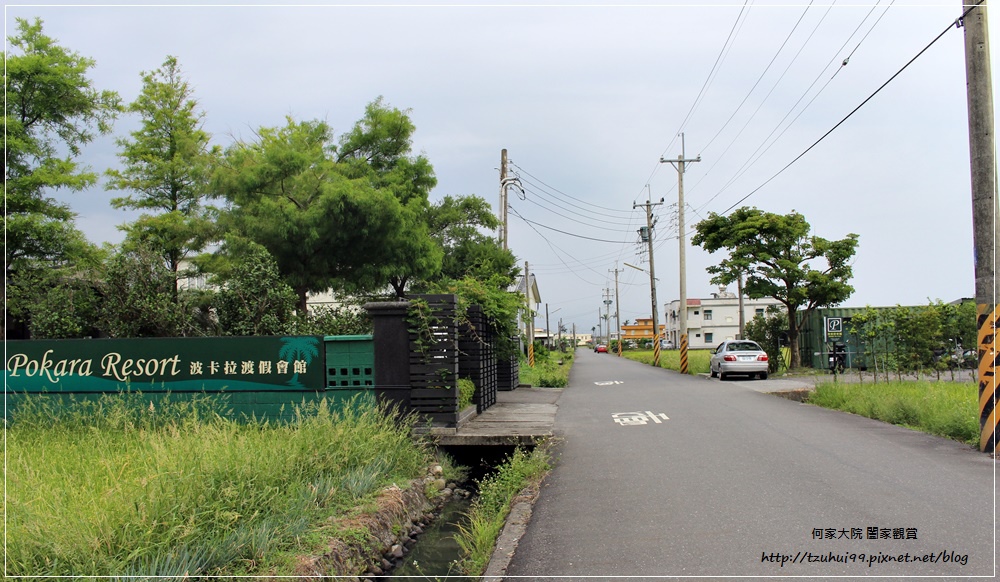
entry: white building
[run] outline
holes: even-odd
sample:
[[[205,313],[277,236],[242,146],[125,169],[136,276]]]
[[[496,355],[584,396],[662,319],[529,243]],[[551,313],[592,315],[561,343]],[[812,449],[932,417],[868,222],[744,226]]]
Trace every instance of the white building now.
[[[541,306],[541,298],[535,274],[531,274],[526,283],[523,273],[511,291],[527,297],[527,302],[531,313],[532,325],[533,330],[537,329],[534,325],[534,320]],[[519,311],[518,318],[518,327],[527,337],[528,327],[524,320],[523,312]],[[526,284],[528,291],[526,294]]]
[[[739,333],[739,299],[736,294],[726,291],[726,287],[720,287],[719,293],[713,293],[711,298],[703,299],[687,299],[688,349],[712,349],[726,339],[736,339]],[[666,322],[665,327],[666,339],[674,346],[679,346],[680,330],[680,300],[675,300],[665,305]],[[774,298],[754,299],[743,298],[745,322],[749,322],[757,314],[764,315],[769,306],[784,306]]]

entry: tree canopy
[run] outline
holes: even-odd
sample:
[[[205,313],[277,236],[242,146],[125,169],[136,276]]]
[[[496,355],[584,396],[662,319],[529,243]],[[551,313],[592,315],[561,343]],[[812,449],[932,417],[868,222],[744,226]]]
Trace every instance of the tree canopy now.
[[[322,291],[371,277],[370,263],[377,263],[393,248],[385,240],[404,229],[405,221],[401,205],[392,193],[374,188],[367,179],[343,176],[333,158],[332,132],[328,125],[319,121],[297,122],[289,117],[285,126],[277,128],[260,128],[255,142],[239,142],[227,149],[213,180],[213,188],[229,200],[228,225],[243,236],[260,244],[274,257],[281,275],[297,294],[299,310],[305,311],[307,293]]]
[[[62,47],[42,32],[42,22],[17,19],[17,34],[8,38],[13,51],[4,55],[6,105],[4,118],[5,144],[5,180],[4,225],[6,236],[5,265],[8,276],[18,260],[49,260],[64,257],[67,245],[74,243],[73,214],[68,206],[46,195],[49,191],[57,189],[82,190],[96,183],[96,174],[74,162],[84,145],[92,141],[96,134],[108,133],[120,107],[118,94],[112,91],[96,91],[87,75],[94,61]]]
[[[83,256],[93,255],[94,248],[74,226],[75,215],[67,204],[51,197],[51,192],[58,190],[81,191],[95,184],[98,175],[75,162],[84,147],[97,135],[109,133],[120,106],[117,92],[96,90],[88,75],[95,62],[65,48],[42,32],[42,20],[16,19],[16,34],[7,38],[11,50],[4,53],[4,79],[6,98],[4,118],[5,146],[5,189],[3,223],[5,235],[5,289],[15,284],[17,278],[32,278],[31,273],[55,267],[64,270],[71,267]],[[7,314],[26,313],[35,296],[13,293],[5,306]],[[46,291],[35,286],[39,294]]]
[[[294,289],[299,316],[306,316],[307,294],[335,289],[361,295],[391,292],[402,298],[413,286],[456,285],[474,288],[476,279],[504,291],[518,274],[514,258],[484,232],[497,226],[488,204],[476,196],[447,197],[435,205],[428,198],[437,181],[428,157],[413,151],[414,124],[408,111],[391,106],[381,96],[366,105],[362,118],[340,137],[323,121],[287,118],[284,125],[258,128],[250,140],[238,140],[226,149],[211,146],[200,107],[176,57],[167,56],[158,69],[140,74],[142,85],[138,96],[124,108],[116,92],[96,90],[87,76],[95,62],[66,49],[42,33],[41,21],[19,20],[4,61],[8,105],[5,112],[5,276],[7,321],[17,323],[18,335],[54,337],[106,334],[115,336],[217,333],[212,288],[178,286],[177,275],[185,258],[225,285],[252,285],[245,271],[272,278],[271,258],[282,283]],[[137,129],[117,140],[119,166],[105,171],[107,189],[122,192],[112,202],[113,207],[141,211],[139,218],[120,228],[127,234],[124,243],[99,251],[75,226],[71,206],[52,197],[52,191],[81,191],[97,184],[98,174],[76,162],[86,144],[111,130],[111,124],[122,110],[138,117]],[[236,260],[235,244],[222,244],[214,255],[197,253],[223,240],[255,243],[252,263]],[[68,301],[78,308],[56,313],[53,309]],[[285,325],[285,315],[259,329]],[[208,205],[211,199],[223,201],[223,209]],[[259,332],[256,321],[242,331]]]
[[[112,205],[117,208],[149,210],[136,221],[124,227],[130,238],[161,250],[169,269],[176,274],[181,263],[190,253],[199,251],[217,235],[214,217],[204,203],[207,194],[208,178],[212,160],[217,151],[209,146],[210,136],[202,129],[204,114],[197,109],[197,103],[175,57],[169,56],[158,70],[142,74],[143,85],[139,96],[128,107],[128,111],[139,115],[141,122],[140,128],[131,133],[131,139],[122,138],[117,140],[120,150],[118,156],[123,163],[123,168],[106,171],[109,189],[131,191],[129,195],[112,199]]]
[[[744,292],[751,298],[772,297],[784,304],[787,311],[793,368],[802,365],[798,349],[798,334],[802,323],[811,311],[818,307],[833,306],[849,298],[855,289],[848,283],[853,274],[851,265],[859,235],[849,233],[844,239],[832,241],[810,234],[810,226],[803,216],[795,212],[783,215],[763,211],[750,207],[743,207],[726,216],[713,213],[696,225],[697,232],[691,242],[713,253],[722,249],[729,251],[729,257],[707,269],[716,284],[729,284],[741,273],[745,274]]]
[[[441,273],[442,278],[458,280],[469,276],[485,281],[499,274],[504,290],[514,283],[519,272],[514,255],[509,251],[503,249],[494,237],[484,233],[482,229],[495,230],[500,223],[483,197],[473,196],[446,196],[439,202],[432,205],[428,212],[428,225],[431,236],[444,251]]]

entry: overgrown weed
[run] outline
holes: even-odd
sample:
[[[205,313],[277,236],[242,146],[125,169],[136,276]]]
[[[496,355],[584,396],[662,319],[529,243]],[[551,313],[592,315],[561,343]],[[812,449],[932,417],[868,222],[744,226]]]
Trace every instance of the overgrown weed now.
[[[827,382],[817,384],[816,391],[809,396],[808,402],[819,406],[841,410],[975,445],[979,437],[977,386],[973,383],[931,382],[923,381],[905,381],[875,384],[833,383]]]
[[[139,576],[210,576],[236,571],[253,573],[253,566],[269,553],[295,550],[300,536],[329,516],[360,505],[384,486],[420,476],[432,460],[431,448],[410,438],[412,422],[400,421],[372,402],[359,400],[332,409],[325,401],[298,407],[294,421],[283,423],[238,422],[225,417],[225,401],[211,398],[172,402],[168,396],[155,401],[136,393],[58,404],[40,399],[24,401],[8,431],[7,570],[10,575]]]
[[[482,480],[479,485],[479,495],[473,502],[468,514],[468,524],[460,528],[460,532],[456,539],[464,555],[460,563],[461,569],[467,574],[474,576],[482,575],[488,565],[496,540],[501,532],[513,501],[522,490],[532,484],[537,485],[550,469],[550,457],[547,446],[539,446],[529,452],[519,447],[494,474]]]

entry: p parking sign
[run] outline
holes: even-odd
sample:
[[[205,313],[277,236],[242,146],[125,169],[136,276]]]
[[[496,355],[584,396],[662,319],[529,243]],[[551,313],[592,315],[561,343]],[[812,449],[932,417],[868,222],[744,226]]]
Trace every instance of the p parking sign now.
[[[825,327],[826,339],[827,341],[834,340],[839,340],[843,338],[843,319],[838,317],[825,317]]]

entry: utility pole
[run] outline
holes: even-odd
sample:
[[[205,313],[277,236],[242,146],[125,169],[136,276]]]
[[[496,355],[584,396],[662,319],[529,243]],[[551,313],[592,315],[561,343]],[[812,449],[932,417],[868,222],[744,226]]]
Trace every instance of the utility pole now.
[[[609,272],[613,272],[615,276],[615,294],[616,316],[616,324],[618,339],[617,354],[620,358],[622,354],[622,341],[621,332],[620,313],[619,290],[619,284],[618,273],[622,271],[616,268],[613,271],[609,269]]]
[[[500,190],[499,199],[498,218],[500,221],[500,229],[499,238],[503,249],[508,251],[507,220],[507,193],[506,189],[507,171],[507,151],[505,147],[501,152],[500,179]]]
[[[551,350],[551,336],[549,314],[549,310],[547,302],[545,305],[546,311],[546,344]]]
[[[509,250],[508,237],[508,191],[510,186],[515,186],[523,193],[523,188],[518,177],[508,177],[507,172],[508,161],[506,149],[502,149],[501,154],[500,179],[499,208],[497,213],[500,224],[498,237],[504,250]]]
[[[527,353],[529,366],[534,368],[534,349],[533,345],[534,339],[534,330],[532,304],[531,300],[529,263],[525,260],[524,282],[525,280],[526,308],[526,323],[527,331],[526,336],[528,340]]]
[[[610,349],[611,342],[610,329],[610,306],[612,302],[610,298],[610,289],[606,288],[604,294],[605,314],[604,316],[606,324],[606,344]]]
[[[639,206],[643,206],[646,211],[647,225],[645,233],[640,229],[640,237],[645,239],[648,244],[650,285],[651,289],[653,346],[654,354],[653,367],[659,367],[660,353],[659,328],[658,315],[658,306],[653,251],[653,228],[652,207],[664,204],[662,197],[659,202],[653,203],[648,200],[645,204],[641,205],[633,204],[633,209]]]
[[[684,135],[682,132],[681,136],[682,144],[682,152],[676,160],[660,159],[660,163],[671,163],[678,172],[678,218],[679,240],[680,298],[680,373],[688,374],[687,300],[686,287],[686,258],[685,205],[683,191],[683,176],[688,162],[701,162],[700,154],[697,158],[691,159],[685,158],[684,149]]]
[[[738,297],[739,319],[739,335],[738,339],[745,339],[745,312],[743,290],[743,274],[741,271],[738,275],[738,281],[737,285]]]
[[[997,176],[994,119],[986,4],[985,0],[981,4],[970,9],[961,20],[965,35],[965,53],[969,126],[974,245],[978,339],[978,383],[980,418],[980,450],[994,453],[997,439],[998,415],[996,408],[998,344],[997,329],[1000,322],[1000,307],[997,303],[998,285],[995,277],[998,264],[996,251],[998,242],[997,207]]]

